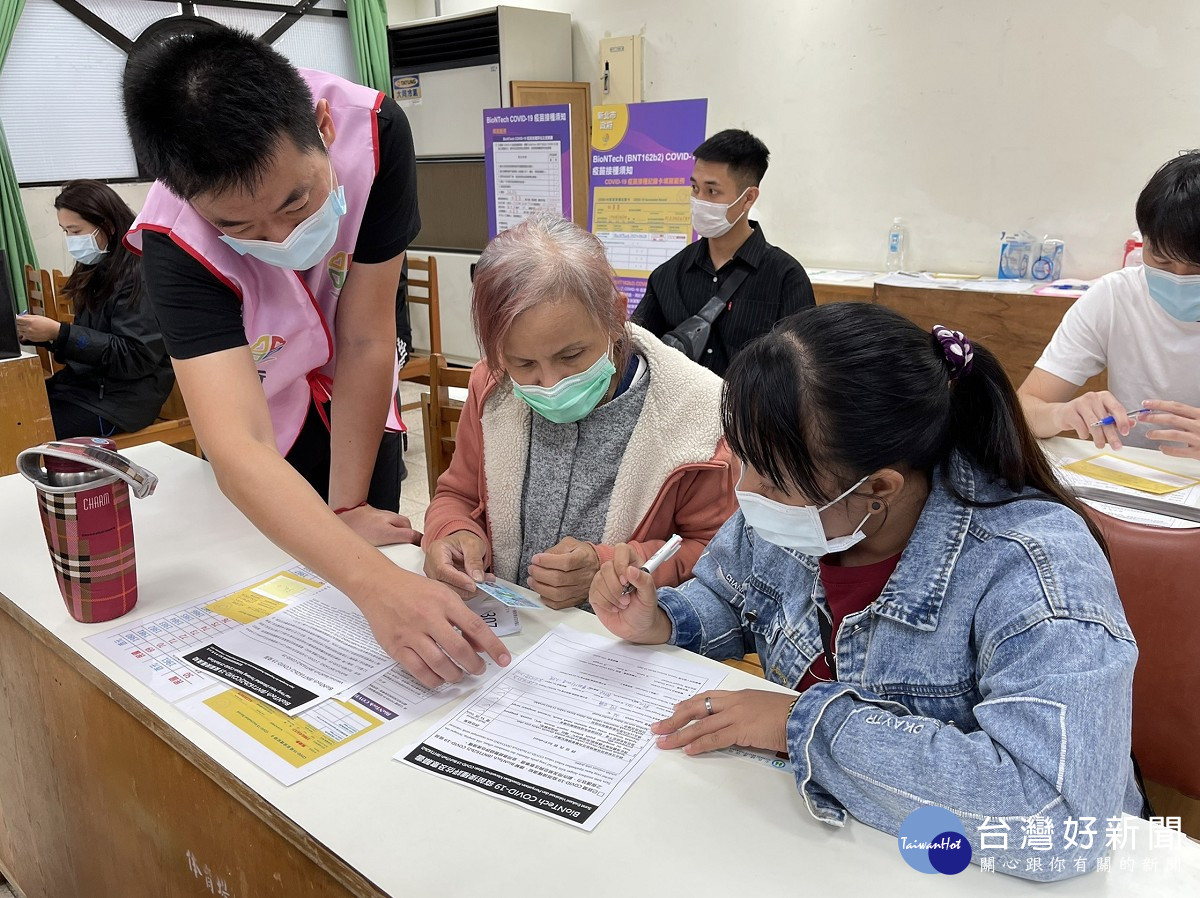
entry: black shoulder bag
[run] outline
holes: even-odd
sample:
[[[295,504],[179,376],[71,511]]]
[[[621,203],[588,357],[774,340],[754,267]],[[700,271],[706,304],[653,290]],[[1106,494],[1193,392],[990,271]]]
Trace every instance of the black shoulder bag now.
[[[748,275],[747,269],[739,268],[731,273],[719,290],[696,315],[691,316],[675,328],[663,335],[661,339],[663,343],[682,352],[694,361],[700,361],[711,335],[712,325],[727,307],[732,297]]]

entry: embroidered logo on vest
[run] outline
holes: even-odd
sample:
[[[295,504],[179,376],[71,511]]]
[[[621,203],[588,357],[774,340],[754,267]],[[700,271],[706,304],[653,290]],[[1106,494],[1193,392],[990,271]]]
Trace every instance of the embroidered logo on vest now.
[[[333,285],[335,289],[340,290],[343,286],[348,272],[349,260],[345,252],[339,251],[332,256],[328,264],[328,271]]]
[[[251,353],[256,363],[264,362],[276,356],[286,344],[286,340],[281,335],[260,335],[251,347]]]

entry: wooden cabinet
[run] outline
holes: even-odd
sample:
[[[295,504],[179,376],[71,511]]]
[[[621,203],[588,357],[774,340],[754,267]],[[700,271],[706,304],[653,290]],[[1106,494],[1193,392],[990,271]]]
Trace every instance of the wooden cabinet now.
[[[827,283],[813,285],[818,305],[841,301],[874,302],[900,312],[925,329],[941,324],[963,332],[971,339],[987,347],[1000,360],[1015,388],[1019,387],[1039,358],[1075,297],[969,291],[932,287]],[[1085,383],[1083,390],[1107,389],[1107,376],[1103,373]]]

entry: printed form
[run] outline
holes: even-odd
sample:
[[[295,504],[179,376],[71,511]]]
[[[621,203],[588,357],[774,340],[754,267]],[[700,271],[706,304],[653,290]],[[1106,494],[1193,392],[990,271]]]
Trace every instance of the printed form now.
[[[428,689],[395,664],[344,689],[332,698],[307,704],[307,710],[286,712],[253,696],[249,690],[229,688],[229,682],[200,672],[179,658],[203,646],[215,646],[218,638],[310,599],[327,585],[305,567],[295,562],[204,597],[133,621],[123,620],[111,630],[88,637],[86,641],[163,698],[171,702],[283,784],[290,785],[475,688],[481,679],[471,677],[460,684]],[[468,604],[500,637],[521,630],[519,612],[482,593]],[[256,689],[269,687],[275,675],[264,669],[254,678]],[[317,616],[331,616],[327,608]]]
[[[214,682],[179,659],[178,654],[306,598],[324,585],[313,573],[297,562],[245,581],[240,584],[160,613],[121,623],[108,631],[89,637],[84,640],[168,701],[174,702],[210,688]]]
[[[397,665],[352,690],[352,695],[326,700],[293,717],[239,690],[216,687],[180,702],[179,708],[284,785],[291,785],[442,705],[471,691],[478,681],[470,677],[458,684],[443,684],[433,689],[426,687]]]
[[[493,145],[493,168],[494,176],[497,232],[502,232],[514,226],[536,212],[546,209],[558,213],[562,211],[563,184],[560,141],[549,138],[542,139],[532,138],[525,141],[500,141]]]
[[[1084,459],[1074,461],[1049,454],[1061,483],[1094,508],[1111,517],[1152,526],[1176,529],[1198,527],[1193,511],[1200,507],[1200,481],[1119,457],[1109,453],[1100,453]]]
[[[726,674],[721,670],[657,650],[578,632],[562,624],[466,701],[414,747],[398,754],[395,759],[591,832],[658,754],[649,725],[672,714],[674,704],[717,686]]]
[[[219,634],[216,638],[179,655],[190,665],[211,676],[252,695],[292,716],[393,666],[395,661],[379,646],[363,614],[342,592],[327,584],[309,594],[306,599],[239,628]]]

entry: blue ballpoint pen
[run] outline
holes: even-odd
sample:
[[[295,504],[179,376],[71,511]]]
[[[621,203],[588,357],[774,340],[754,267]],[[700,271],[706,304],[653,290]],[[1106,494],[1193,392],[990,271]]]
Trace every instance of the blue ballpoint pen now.
[[[1116,423],[1115,416],[1110,415],[1090,425],[1090,427],[1111,426]],[[1129,417],[1153,413],[1152,409],[1141,408],[1127,413]]]

